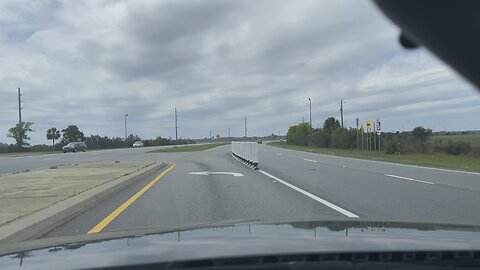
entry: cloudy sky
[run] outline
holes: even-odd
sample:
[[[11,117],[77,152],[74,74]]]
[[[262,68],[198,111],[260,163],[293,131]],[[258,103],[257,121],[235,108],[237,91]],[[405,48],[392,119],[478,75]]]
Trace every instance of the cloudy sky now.
[[[463,130],[480,129],[480,93],[425,50],[406,51],[397,44],[398,29],[383,17],[370,1],[346,0],[319,1],[315,0],[207,1],[203,0],[131,1],[6,1],[0,1],[0,142],[14,142],[6,136],[7,130],[18,122],[17,99],[17,86],[23,90],[23,120],[33,122],[32,143],[48,143],[44,135],[49,127],[65,128],[68,124],[75,124],[88,135],[124,136],[123,115],[128,112],[128,131],[144,138],[174,137],[174,107],[178,108],[179,137],[204,138],[211,131],[226,136],[230,127],[232,136],[243,136],[243,118],[247,115],[249,135],[284,134],[289,126],[308,119],[308,97],[312,99],[313,126],[319,126],[327,116],[339,117],[339,101],[345,99],[345,121],[347,126],[354,126],[356,116],[362,120],[380,118],[386,131],[408,130],[420,124],[436,130]]]

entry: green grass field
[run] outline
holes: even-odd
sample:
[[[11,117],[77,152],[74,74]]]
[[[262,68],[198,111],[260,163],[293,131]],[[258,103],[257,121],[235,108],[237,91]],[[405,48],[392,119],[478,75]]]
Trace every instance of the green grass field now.
[[[444,142],[443,143],[447,144],[449,140],[456,141],[463,141],[469,143],[470,143],[471,147],[480,148],[480,134],[466,134],[464,135],[438,135],[432,136],[432,141],[436,139],[440,139]]]
[[[4,153],[0,153],[0,156],[12,157],[27,156],[32,156],[50,154],[54,154],[63,153],[60,151],[45,151],[41,152],[14,152]]]
[[[176,146],[168,148],[159,149],[152,151],[148,152],[150,153],[167,152],[167,153],[178,152],[190,152],[201,151],[210,149],[221,146],[231,144],[229,143],[219,143],[217,144],[210,144],[194,145],[180,146]]]
[[[62,151],[41,151],[37,152],[16,152],[0,153],[0,156],[11,157],[29,156],[33,156],[49,154],[62,154]],[[87,149],[87,152],[92,152],[108,150],[121,149],[126,149],[124,148],[110,148],[106,149]]]
[[[365,152],[349,149],[343,149],[321,148],[305,146],[289,145],[284,142],[273,142],[268,144],[277,147],[301,151],[308,152],[339,156],[356,158],[391,162],[398,163],[436,167],[474,171],[480,171],[480,158],[469,156],[456,156],[448,155],[443,153],[423,154],[388,155],[381,152]]]

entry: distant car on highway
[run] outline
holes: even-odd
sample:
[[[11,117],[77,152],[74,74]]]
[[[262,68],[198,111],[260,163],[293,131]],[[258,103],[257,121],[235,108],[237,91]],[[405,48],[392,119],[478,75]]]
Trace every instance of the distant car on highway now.
[[[70,152],[76,152],[80,151],[85,152],[87,148],[87,145],[83,142],[71,142],[69,143],[63,147],[62,146],[62,151],[63,153]]]
[[[144,146],[143,142],[139,141],[137,141],[133,143],[133,148],[140,148]]]
[[[259,144],[262,144],[262,141],[261,140],[257,140],[258,145]]]

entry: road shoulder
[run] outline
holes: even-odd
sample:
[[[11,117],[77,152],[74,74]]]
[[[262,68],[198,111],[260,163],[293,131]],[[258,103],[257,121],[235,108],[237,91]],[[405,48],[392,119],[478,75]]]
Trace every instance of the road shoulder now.
[[[167,164],[153,162],[143,163],[130,166],[128,170],[106,171],[102,174],[92,174],[93,169],[87,170],[84,175],[75,175],[74,184],[65,186],[61,193],[65,196],[58,196],[52,201],[52,196],[37,196],[38,203],[44,198],[50,199],[46,206],[40,209],[30,203],[26,203],[23,205],[30,208],[30,214],[28,209],[24,209],[25,214],[24,216],[5,223],[7,219],[3,219],[4,223],[0,228],[0,242],[18,242],[33,239],[45,234],[57,226],[61,225],[92,206],[136,182],[142,179],[148,174],[155,170],[161,169]],[[30,192],[30,198],[27,196],[20,196],[12,197],[15,187],[11,188],[9,192],[1,195],[4,202],[10,200],[11,203],[19,202],[26,198],[31,199],[35,196],[34,191],[42,188],[42,183],[37,183],[38,186],[28,190],[24,187],[16,187],[18,192],[25,191],[24,194]],[[48,174],[48,170],[41,170],[37,171],[27,172],[38,177],[32,179],[40,181],[39,175]],[[43,193],[53,192],[52,186],[48,186],[43,183],[43,188],[48,187]],[[93,181],[88,185],[84,183],[91,179],[95,179],[103,177],[103,181]],[[9,183],[7,176],[3,175],[0,179],[3,183]],[[60,175],[65,182],[72,180],[64,175]],[[48,181],[55,177],[47,177]],[[68,192],[74,193],[69,197]],[[101,167],[102,164],[96,164]],[[28,182],[29,178],[24,180]]]

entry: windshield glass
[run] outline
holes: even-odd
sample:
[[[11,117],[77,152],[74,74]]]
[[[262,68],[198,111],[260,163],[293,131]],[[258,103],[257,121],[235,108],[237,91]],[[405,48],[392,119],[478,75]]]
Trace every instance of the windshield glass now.
[[[144,228],[178,228],[247,222],[322,221],[330,220],[426,223],[480,226],[479,202],[480,194],[480,91],[424,47],[406,50],[399,41],[400,30],[370,1],[346,0],[311,1],[307,0],[287,1],[172,1],[85,1],[74,1],[1,1],[0,6],[0,238],[0,246],[35,239],[79,236]],[[68,215],[55,215],[52,208],[65,210]]]

